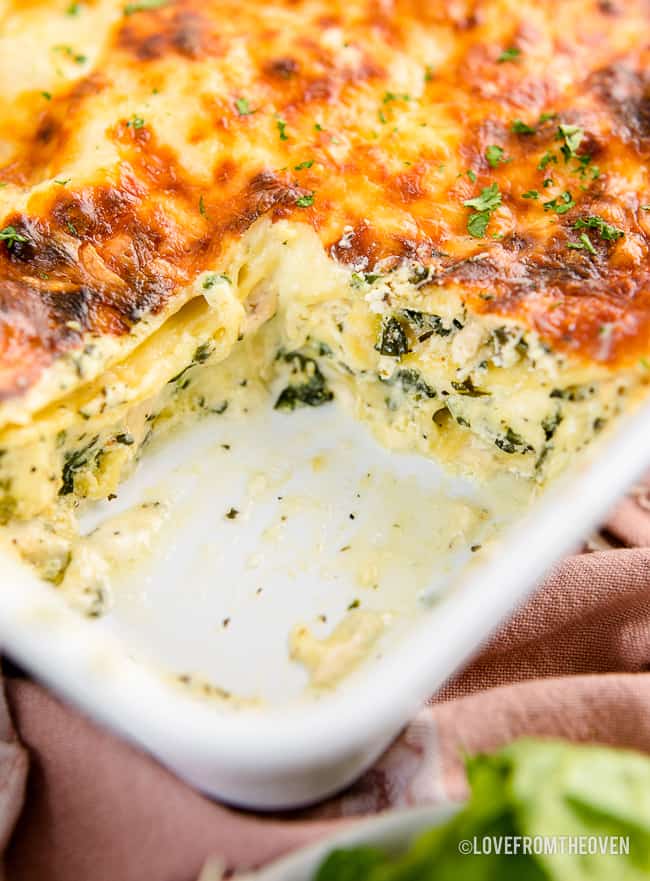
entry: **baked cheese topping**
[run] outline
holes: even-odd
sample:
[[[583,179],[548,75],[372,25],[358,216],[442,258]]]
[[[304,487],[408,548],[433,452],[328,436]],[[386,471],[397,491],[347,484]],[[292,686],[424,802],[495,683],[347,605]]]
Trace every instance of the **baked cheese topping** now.
[[[277,408],[324,404],[340,394],[390,446],[420,450],[482,473],[502,467],[542,481],[552,477],[622,409],[645,394],[650,377],[650,57],[648,0],[544,0],[445,0],[431,5],[408,0],[314,0],[259,3],[200,0],[0,2],[0,520],[27,519],[79,497],[101,498],[114,491],[156,429],[171,425],[190,411],[218,413],[229,401],[223,378],[233,357],[245,361],[252,376],[287,377]]]

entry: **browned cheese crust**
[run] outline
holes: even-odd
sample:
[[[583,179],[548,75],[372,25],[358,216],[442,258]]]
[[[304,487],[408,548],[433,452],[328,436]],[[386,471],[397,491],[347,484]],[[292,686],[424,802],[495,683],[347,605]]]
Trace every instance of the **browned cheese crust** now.
[[[89,338],[127,336],[142,318],[172,306],[178,289],[218,262],[226,247],[263,215],[311,224],[332,257],[363,271],[384,258],[410,256],[432,267],[436,284],[461,286],[468,309],[508,316],[537,331],[552,348],[617,368],[650,350],[650,66],[650,4],[645,0],[340,0],[172,0],[156,3],[56,2],[0,3],[0,36],[12,73],[0,96],[0,369],[0,399],[19,396],[36,383],[61,354],[80,348]],[[54,34],[37,65],[27,53],[24,32],[50,33]],[[488,210],[464,205],[488,187],[501,201]],[[63,26],[70,28],[70,43],[60,42]]]

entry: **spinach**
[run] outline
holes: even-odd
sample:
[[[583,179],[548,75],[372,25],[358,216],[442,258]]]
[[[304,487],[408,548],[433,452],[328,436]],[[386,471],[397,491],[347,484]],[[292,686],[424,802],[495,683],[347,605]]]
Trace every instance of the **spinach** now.
[[[182,370],[168,381],[168,385],[177,382],[193,367],[205,363],[210,357],[214,350],[214,345],[212,341],[208,341],[199,345],[195,351],[191,362]],[[186,388],[188,383],[181,387]]]
[[[416,399],[423,397],[432,398],[436,398],[436,391],[425,381],[417,370],[408,368],[404,368],[396,371],[388,381],[390,385],[399,384],[405,393],[415,394]]]
[[[326,381],[315,360],[298,352],[281,353],[277,356],[292,367],[291,372],[299,381],[288,385],[280,394],[273,409],[292,411],[301,406],[320,406],[329,402],[333,399],[334,395],[328,387]]]
[[[62,496],[68,495],[74,492],[74,485],[75,477],[78,472],[89,464],[93,456],[94,449],[100,437],[97,435],[85,446],[79,449],[66,452],[64,456],[64,463],[62,471],[62,484],[58,494]]]
[[[383,355],[398,358],[409,352],[408,339],[404,328],[400,321],[394,316],[384,319],[382,325],[379,337],[375,349]]]
[[[519,435],[508,426],[504,435],[497,437],[494,444],[505,453],[510,454],[532,452],[533,448]]]
[[[555,413],[546,417],[541,423],[545,436],[546,441],[550,441],[554,435],[563,418],[560,412],[556,411]]]
[[[592,396],[595,392],[595,388],[592,386],[571,385],[562,389],[556,388],[551,391],[550,398],[556,398],[572,402],[577,402],[585,400]]]
[[[449,336],[452,332],[452,328],[444,326],[442,318],[438,314],[426,313],[410,309],[403,309],[402,315],[407,324],[417,338],[421,342],[433,335],[437,335],[443,337]],[[453,324],[458,328],[458,324],[454,320]]]
[[[451,383],[452,387],[458,394],[471,397],[481,397],[490,396],[490,393],[474,386],[471,378],[469,377],[461,382],[452,381]]]

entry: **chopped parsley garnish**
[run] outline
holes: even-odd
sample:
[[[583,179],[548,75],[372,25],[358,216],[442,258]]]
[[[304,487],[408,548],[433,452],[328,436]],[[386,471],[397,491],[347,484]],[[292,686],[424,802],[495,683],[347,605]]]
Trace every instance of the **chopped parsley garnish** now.
[[[424,80],[426,82],[431,82],[434,76],[434,71],[432,65],[428,65],[425,67]]]
[[[544,209],[546,211],[553,211],[559,215],[563,215],[573,208],[576,204],[569,191],[565,191],[557,198],[543,203]]]
[[[66,10],[66,15],[73,17],[78,16],[81,11],[81,3],[77,2],[73,2],[69,4]]]
[[[207,217],[207,213],[205,205],[205,203],[203,195],[201,195],[199,201],[199,210],[200,214],[204,217]]]
[[[296,207],[304,208],[311,207],[314,203],[315,195],[313,192],[311,194],[300,196],[295,202]]]
[[[463,203],[467,207],[476,209],[469,217],[467,221],[467,227],[468,231],[473,237],[480,238],[484,236],[488,226],[492,212],[502,203],[502,197],[496,182],[488,187],[483,188],[480,195]]]
[[[282,119],[278,117],[276,123],[279,133],[280,140],[284,141],[288,140],[288,136],[286,133],[287,122]]]
[[[54,183],[60,186],[64,186],[68,184],[71,180],[71,178],[68,178],[64,179],[54,179]]]
[[[578,218],[573,225],[573,230],[588,229],[593,229],[597,231],[602,239],[606,241],[615,241],[621,238],[625,235],[624,231],[619,228],[608,223],[601,217],[597,215],[593,215],[586,218]]]
[[[476,181],[477,177],[475,173],[472,169],[469,169],[466,173],[469,180],[473,183]]]
[[[79,65],[84,64],[88,60],[87,56],[81,53],[77,53],[72,47],[68,46],[55,46],[53,51],[61,52],[68,56],[72,60]]]
[[[516,60],[521,54],[521,49],[514,47],[509,47],[500,54],[497,59],[497,63],[511,62]]]
[[[572,242],[568,243],[567,248],[575,250],[585,250],[594,256],[597,253],[588,235],[583,232],[579,237],[579,242]]]
[[[578,149],[584,137],[584,129],[575,125],[559,124],[556,138],[565,141],[559,150],[564,156],[566,162],[576,155]]]
[[[522,194],[522,198],[532,200],[537,200],[539,197],[539,191],[531,189],[526,192]]]
[[[44,99],[48,101],[52,101],[52,95],[51,93],[46,91],[42,91],[41,94]]]
[[[250,107],[249,99],[243,98],[239,98],[235,100],[235,105],[237,112],[239,116],[245,116],[254,114],[256,111]]]
[[[464,206],[474,208],[478,211],[486,210],[491,211],[500,205],[502,200],[498,185],[496,182],[487,187],[483,188],[479,196],[472,199],[467,200],[463,202]]]
[[[158,9],[166,5],[169,0],[139,0],[139,2],[135,2],[127,3],[124,7],[124,15],[129,16],[141,12]]]
[[[541,125],[548,121],[556,118],[558,113],[552,112],[545,112],[540,115],[539,120],[539,124]]]
[[[536,134],[536,129],[533,127],[525,123],[521,119],[517,119],[512,122],[511,127],[511,131],[516,134],[531,135]]]
[[[467,222],[467,227],[468,231],[473,237],[480,238],[484,237],[489,223],[491,212],[487,211],[476,212],[470,215]]]
[[[127,127],[131,127],[135,130],[139,130],[145,126],[145,120],[141,117],[136,114],[135,113],[127,123]]]
[[[379,110],[378,113],[378,119],[381,124],[385,124],[387,123],[387,119],[383,110]]]
[[[390,91],[386,91],[383,97],[383,103],[386,104],[395,101],[402,100],[407,102],[411,100],[411,96],[407,93],[403,93],[397,94]]]
[[[556,154],[549,150],[547,150],[543,155],[540,160],[537,167],[540,170],[545,170],[551,162],[557,164],[558,159]]]
[[[505,152],[502,147],[495,145],[490,145],[486,148],[485,155],[489,165],[493,168],[495,168],[504,161]]]
[[[314,160],[306,160],[293,167],[297,171],[311,168],[314,164]]]
[[[591,156],[584,154],[573,157],[577,160],[578,164],[572,171],[579,174],[581,177],[585,177],[589,172],[593,180],[597,179],[600,175],[600,170],[598,166],[591,166]]]
[[[1,230],[0,231],[0,241],[6,242],[7,248],[11,249],[15,243],[24,243],[28,241],[28,238],[21,234],[12,226],[8,226]]]

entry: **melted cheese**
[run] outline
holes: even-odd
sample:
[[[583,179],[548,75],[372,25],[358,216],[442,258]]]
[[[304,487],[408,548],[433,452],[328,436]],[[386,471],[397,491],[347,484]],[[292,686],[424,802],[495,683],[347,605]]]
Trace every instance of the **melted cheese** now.
[[[371,611],[350,610],[329,635],[322,639],[317,639],[306,625],[297,625],[290,635],[289,644],[290,657],[306,667],[310,674],[310,683],[314,689],[332,688],[367,658],[370,651],[375,647],[384,631],[386,621],[390,616]]]
[[[254,2],[167,0],[146,8],[113,0],[0,2],[0,491],[0,521],[46,515],[113,492],[153,436],[194,412],[217,412],[228,403],[227,379],[233,359],[246,362],[249,376],[265,384],[285,370],[288,390],[276,405],[320,404],[337,394],[391,447],[417,450],[483,476],[505,469],[542,481],[554,476],[617,414],[646,395],[650,376],[650,254],[647,2],[469,0],[424,4],[408,0],[318,0]]]

